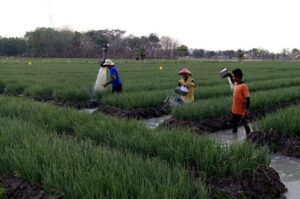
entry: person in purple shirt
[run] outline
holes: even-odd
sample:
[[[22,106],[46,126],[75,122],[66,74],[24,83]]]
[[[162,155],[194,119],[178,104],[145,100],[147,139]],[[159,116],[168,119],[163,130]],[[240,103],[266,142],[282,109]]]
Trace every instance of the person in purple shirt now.
[[[103,66],[108,67],[110,71],[110,81],[107,81],[103,86],[105,87],[109,85],[110,84],[112,84],[112,93],[116,92],[117,93],[121,93],[122,91],[122,83],[120,77],[119,72],[117,68],[113,62],[109,59],[106,59],[104,63],[103,62]]]

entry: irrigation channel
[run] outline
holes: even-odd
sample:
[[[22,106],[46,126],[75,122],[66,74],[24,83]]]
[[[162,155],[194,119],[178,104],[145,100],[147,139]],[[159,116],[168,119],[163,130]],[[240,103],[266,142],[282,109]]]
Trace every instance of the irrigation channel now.
[[[283,195],[282,198],[293,199],[299,199],[300,193],[300,159],[291,157],[284,156],[279,154],[273,154],[272,157],[270,166],[276,170],[279,174],[282,182],[284,183],[288,190],[288,192]],[[228,130],[224,130],[208,134],[213,138],[219,141],[225,145],[229,145],[238,142],[240,142],[246,139],[246,134],[243,127],[239,127],[237,134],[233,134],[230,129]],[[144,121],[148,128],[153,129],[157,128],[158,126],[166,121],[172,117],[171,115],[164,115],[166,116],[152,118],[144,120]],[[91,113],[95,112],[99,108],[95,108],[91,109],[81,109],[81,111]],[[251,123],[250,126],[251,128]]]
[[[282,182],[284,183],[288,190],[288,192],[283,195],[282,198],[293,199],[299,199],[300,193],[300,159],[285,156],[278,154],[274,154],[272,157],[270,166],[276,170],[279,174]],[[223,143],[227,145],[242,141],[246,139],[246,134],[243,127],[240,127],[237,134],[233,134],[230,129],[228,130],[219,131],[214,133],[208,134],[212,137]],[[171,117],[170,114],[166,116],[144,120],[145,123],[149,128],[154,129],[158,127],[162,123]]]

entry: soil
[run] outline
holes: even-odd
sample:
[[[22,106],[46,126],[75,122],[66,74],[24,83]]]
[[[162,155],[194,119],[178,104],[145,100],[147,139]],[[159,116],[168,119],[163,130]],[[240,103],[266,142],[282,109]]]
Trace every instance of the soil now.
[[[78,109],[91,108],[95,108],[99,106],[100,105],[100,101],[96,99],[94,99],[83,101],[66,101],[54,99],[53,97],[48,97],[42,96],[44,97],[33,97],[33,99],[38,101],[45,102],[49,102],[54,104],[58,106],[61,106],[74,107]]]
[[[286,192],[287,190],[284,184],[280,180],[278,173],[274,169],[269,167],[270,168],[259,168],[254,172],[245,172],[239,180],[229,179],[224,179],[212,178],[206,182],[208,186],[212,191],[212,198],[280,198],[281,194]]]
[[[280,182],[280,178],[278,174],[274,169],[270,168],[260,168],[253,172],[245,172],[238,181],[230,178],[222,179],[214,177],[206,181],[205,182],[208,188],[212,190],[212,198],[279,198],[281,194],[287,191],[284,184]],[[53,199],[55,198],[58,199],[62,197],[58,196],[51,196],[43,190],[43,188],[41,185],[33,184],[28,181],[14,175],[8,174],[0,175],[0,183],[5,187],[5,192],[4,199],[8,199],[12,198],[17,199]]]
[[[55,199],[61,198],[57,196],[55,197],[49,195],[51,194],[46,193],[41,185],[35,184],[32,183],[24,179],[11,174],[3,174],[5,175],[0,175],[0,182],[3,187],[4,187],[5,191],[4,195],[4,199],[12,199],[10,198],[17,199],[52,199],[57,198]]]
[[[300,136],[294,137],[290,137],[284,134],[285,133],[271,132],[265,133],[257,131],[251,133],[247,136],[247,140],[248,140],[258,145],[267,145],[274,153],[279,152],[285,155],[289,156],[293,156],[299,158],[300,158]]]
[[[107,105],[96,99],[92,100],[82,101],[59,101],[52,99],[54,98],[46,97],[35,97],[34,100],[45,102],[49,102],[54,104],[58,106],[74,107],[78,109],[97,108],[98,108],[97,112],[101,112],[105,114],[120,117],[122,117],[140,119],[147,119],[155,117],[160,117],[169,114],[171,111],[171,107],[168,102],[164,103],[157,107],[143,108],[138,108],[133,110],[129,110],[121,109],[120,108]]]
[[[147,119],[156,117],[160,117],[168,114],[171,112],[171,108],[169,104],[167,103],[163,103],[163,104],[157,107],[143,108],[139,108],[132,110],[126,110],[115,107],[109,106],[104,104],[100,104],[99,109],[96,111],[109,115],[120,117],[132,118],[139,119]]]

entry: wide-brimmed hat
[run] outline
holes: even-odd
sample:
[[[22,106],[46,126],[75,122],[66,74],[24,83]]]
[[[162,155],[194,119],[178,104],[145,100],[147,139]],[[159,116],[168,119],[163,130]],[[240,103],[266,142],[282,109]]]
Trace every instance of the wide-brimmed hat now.
[[[179,75],[186,74],[187,74],[191,76],[193,74],[188,70],[190,69],[184,68],[183,69],[179,71]]]
[[[104,66],[113,65],[115,64],[111,61],[113,60],[108,59],[107,58],[103,64]]]

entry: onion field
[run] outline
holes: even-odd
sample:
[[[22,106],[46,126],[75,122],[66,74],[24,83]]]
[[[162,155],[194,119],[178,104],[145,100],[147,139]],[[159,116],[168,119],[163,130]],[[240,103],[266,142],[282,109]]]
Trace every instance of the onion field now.
[[[300,62],[247,62],[243,63],[193,60],[147,60],[143,61],[123,60],[114,60],[119,70],[123,85],[123,93],[113,94],[109,85],[105,92],[94,93],[93,88],[99,67],[97,59],[58,59],[0,58],[0,199],[6,188],[1,182],[1,175],[8,174],[19,176],[29,181],[40,185],[55,198],[214,198],[257,198],[252,191],[240,185],[254,179],[261,168],[266,176],[270,168],[272,150],[265,146],[245,141],[230,145],[225,145],[206,135],[204,131],[199,134],[188,128],[165,128],[149,129],[143,121],[124,117],[117,117],[97,111],[92,114],[76,108],[76,104],[97,101],[97,106],[106,106],[126,111],[159,107],[168,98],[177,96],[174,91],[180,77],[177,72],[184,67],[189,68],[196,83],[195,102],[172,108],[169,113],[176,121],[200,122],[208,119],[212,120],[230,116],[232,92],[226,79],[220,78],[219,71],[226,67],[231,70],[241,68],[244,74],[244,80],[249,85],[251,101],[250,111],[257,113],[275,110],[270,114],[264,115],[254,123],[255,131],[280,133],[298,139],[300,134],[299,127],[300,77]],[[260,194],[265,197],[275,197],[283,191],[270,191],[264,186],[277,187],[269,182],[262,185]],[[236,186],[236,192],[226,190],[226,186]],[[274,181],[281,180],[273,176]]]

